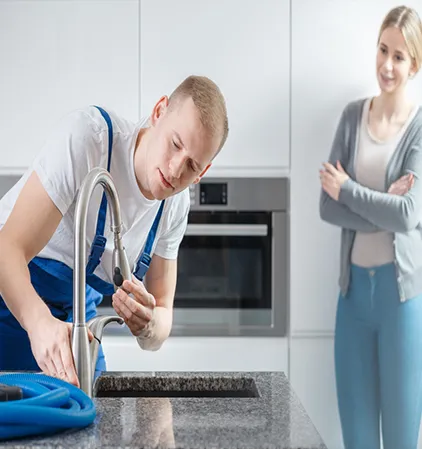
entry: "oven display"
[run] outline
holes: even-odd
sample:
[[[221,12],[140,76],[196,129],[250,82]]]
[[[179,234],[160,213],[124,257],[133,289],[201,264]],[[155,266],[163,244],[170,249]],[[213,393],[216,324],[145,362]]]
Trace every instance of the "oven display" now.
[[[207,205],[227,205],[227,183],[203,183],[199,184],[200,190],[200,204]]]

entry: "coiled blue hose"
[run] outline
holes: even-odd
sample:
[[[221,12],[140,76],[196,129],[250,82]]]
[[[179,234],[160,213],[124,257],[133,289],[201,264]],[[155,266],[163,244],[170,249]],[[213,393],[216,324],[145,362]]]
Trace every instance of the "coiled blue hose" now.
[[[0,403],[0,440],[29,436],[54,433],[71,428],[84,428],[93,422],[96,416],[96,409],[92,400],[80,389],[64,381],[42,374],[30,373],[22,374],[6,374],[0,375],[0,383],[21,387],[24,399]]]

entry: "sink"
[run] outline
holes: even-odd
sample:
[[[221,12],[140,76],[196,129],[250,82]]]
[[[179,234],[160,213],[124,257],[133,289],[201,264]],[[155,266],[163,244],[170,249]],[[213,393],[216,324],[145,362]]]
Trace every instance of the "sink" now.
[[[122,375],[116,376],[106,374],[99,377],[96,381],[94,387],[94,396],[98,398],[105,397],[119,398],[126,397],[181,397],[186,398],[190,397],[203,398],[258,398],[260,395],[254,379],[250,378],[222,377],[217,376],[213,377],[202,377],[154,376],[147,377],[137,376],[126,376]]]

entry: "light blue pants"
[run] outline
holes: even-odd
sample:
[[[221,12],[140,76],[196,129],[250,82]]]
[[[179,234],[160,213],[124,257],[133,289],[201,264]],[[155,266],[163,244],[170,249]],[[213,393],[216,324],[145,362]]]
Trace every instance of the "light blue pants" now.
[[[417,445],[422,407],[422,295],[400,303],[394,263],[368,269],[352,265],[350,287],[346,297],[340,296],[338,302],[335,336],[335,363],[338,404],[345,449],[380,449],[380,417],[384,449],[417,449]]]

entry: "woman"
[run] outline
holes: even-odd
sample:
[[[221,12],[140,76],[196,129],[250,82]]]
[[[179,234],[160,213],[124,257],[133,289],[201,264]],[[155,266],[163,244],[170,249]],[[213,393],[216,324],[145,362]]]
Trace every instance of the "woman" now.
[[[422,109],[406,95],[407,80],[414,77],[422,64],[422,23],[413,9],[402,6],[392,9],[384,19],[379,33],[376,63],[376,73],[381,93],[377,96],[352,102],[344,110],[337,130],[329,160],[320,172],[321,185],[320,214],[322,219],[342,228],[340,284],[335,333],[335,362],[338,403],[345,449],[380,449],[380,421],[381,417],[384,449],[416,449],[417,445],[422,405],[422,120]]]

